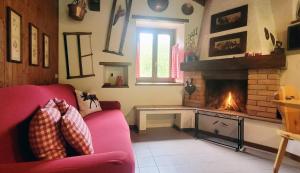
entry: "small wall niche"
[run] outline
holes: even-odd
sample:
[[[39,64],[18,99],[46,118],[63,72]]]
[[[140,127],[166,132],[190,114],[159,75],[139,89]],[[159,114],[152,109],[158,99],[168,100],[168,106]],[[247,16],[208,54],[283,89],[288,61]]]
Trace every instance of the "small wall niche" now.
[[[129,88],[128,81],[128,66],[132,65],[130,64],[132,63],[124,62],[101,62],[98,64],[103,66],[103,75],[104,83],[102,87],[103,88]]]

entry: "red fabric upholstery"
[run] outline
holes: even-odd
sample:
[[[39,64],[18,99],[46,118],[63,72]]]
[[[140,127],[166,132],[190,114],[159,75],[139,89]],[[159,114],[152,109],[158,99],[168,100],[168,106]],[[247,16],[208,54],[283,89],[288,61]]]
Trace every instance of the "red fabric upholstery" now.
[[[94,145],[95,154],[91,155],[80,156],[48,161],[33,161],[33,155],[30,149],[28,141],[28,126],[31,118],[39,106],[43,106],[51,99],[55,98],[64,99],[71,105],[78,109],[73,87],[69,85],[56,85],[42,86],[27,85],[23,86],[4,88],[0,89],[0,168],[0,172],[8,172],[12,173],[19,172],[46,173],[50,172],[54,173],[58,172],[69,173],[97,172],[110,173],[134,173],[134,157],[130,140],[128,126],[121,111],[112,109],[120,108],[119,102],[100,102],[104,111],[98,113],[94,113],[86,117],[86,123],[90,129]]]

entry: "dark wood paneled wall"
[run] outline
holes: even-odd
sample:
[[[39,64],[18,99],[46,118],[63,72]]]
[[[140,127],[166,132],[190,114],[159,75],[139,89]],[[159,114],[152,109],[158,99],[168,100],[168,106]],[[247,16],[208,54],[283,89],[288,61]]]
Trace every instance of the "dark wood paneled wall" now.
[[[0,70],[0,87],[5,87],[26,84],[44,84],[57,83],[58,79],[55,78],[55,74],[58,74],[58,4],[58,0],[0,0]],[[10,7],[22,15],[22,64],[7,62],[7,55],[6,21],[6,7]],[[39,66],[29,66],[29,23],[32,23],[39,28]],[[44,33],[48,34],[50,38],[50,68],[43,68],[42,65],[43,56],[42,51],[42,34]]]

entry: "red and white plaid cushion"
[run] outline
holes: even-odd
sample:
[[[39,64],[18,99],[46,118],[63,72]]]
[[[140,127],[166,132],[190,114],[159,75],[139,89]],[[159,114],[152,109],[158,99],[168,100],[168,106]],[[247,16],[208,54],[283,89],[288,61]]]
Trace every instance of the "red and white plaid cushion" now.
[[[45,160],[57,159],[66,157],[65,143],[62,136],[60,132],[59,123],[61,116],[60,112],[55,108],[42,108],[36,113],[30,123],[29,130],[29,142],[31,147],[34,154],[38,159]]]
[[[43,107],[46,108],[57,108],[57,106],[55,102],[54,103],[54,99],[49,100],[48,103]]]
[[[61,130],[67,142],[80,154],[84,154],[86,155],[95,153],[93,148],[91,135],[89,130],[87,126],[77,109],[72,106],[69,106],[69,108],[65,115],[62,117],[61,126]]]
[[[66,113],[69,107],[69,104],[65,101],[67,100],[62,100],[55,98],[54,97],[54,101],[57,107],[61,113],[62,115]]]

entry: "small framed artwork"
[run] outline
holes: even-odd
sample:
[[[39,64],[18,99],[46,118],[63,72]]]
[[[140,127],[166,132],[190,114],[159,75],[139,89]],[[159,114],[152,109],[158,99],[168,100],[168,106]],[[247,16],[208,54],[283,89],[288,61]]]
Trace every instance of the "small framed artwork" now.
[[[49,68],[50,66],[50,39],[48,35],[44,33],[43,36],[43,67],[45,68]]]
[[[29,27],[29,51],[30,65],[37,66],[39,65],[39,60],[38,37],[38,28],[32,24],[30,22]]]
[[[232,29],[242,27],[247,25],[248,15],[248,5],[245,5],[240,7],[232,9],[219,13],[212,15],[211,20],[211,33],[214,33]]]
[[[22,61],[22,34],[21,30],[22,26],[22,18],[20,14],[19,14],[9,7],[7,7],[7,60],[8,62],[21,63]]]
[[[241,54],[246,52],[247,36],[247,32],[245,31],[246,32],[242,32],[228,35],[211,38],[210,41],[209,55],[210,57],[217,56],[230,55],[237,54]]]

